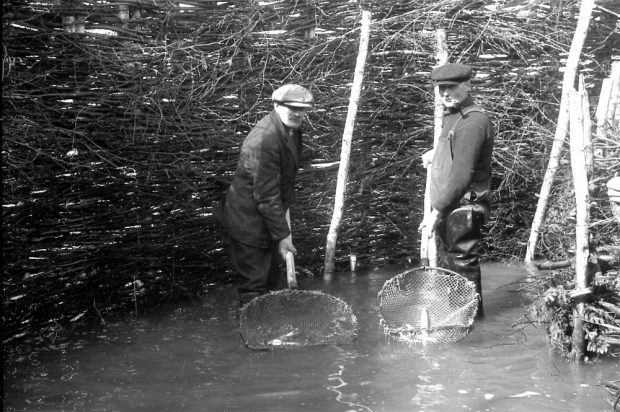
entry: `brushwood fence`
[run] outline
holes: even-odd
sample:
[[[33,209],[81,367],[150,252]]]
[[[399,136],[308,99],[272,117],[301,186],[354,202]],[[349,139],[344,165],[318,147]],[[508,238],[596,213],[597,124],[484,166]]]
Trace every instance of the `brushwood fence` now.
[[[493,180],[495,209],[489,228],[488,258],[507,259],[522,256],[551,139],[560,94],[562,58],[566,57],[574,27],[575,1],[556,7],[530,2],[515,8],[498,1],[283,1],[207,1],[39,2],[8,0],[3,4],[3,341],[54,331],[73,320],[150,307],[171,299],[193,296],[207,284],[230,281],[233,277],[221,231],[210,210],[221,199],[234,170],[240,145],[255,122],[271,110],[271,90],[290,81],[302,84],[314,93],[317,103],[305,131],[304,161],[292,210],[293,236],[300,255],[297,263],[319,273],[331,214],[340,144],[357,50],[360,7],[373,12],[370,51],[354,136],[345,212],[338,243],[339,266],[344,269],[349,252],[356,252],[360,266],[416,263],[425,176],[419,156],[433,144],[433,94],[428,75],[434,64],[435,29],[447,30],[450,61],[471,64],[478,76],[473,80],[473,95],[493,117],[497,133]],[[615,15],[598,10],[581,68],[595,97],[617,47]],[[558,243],[547,238],[548,251]]]

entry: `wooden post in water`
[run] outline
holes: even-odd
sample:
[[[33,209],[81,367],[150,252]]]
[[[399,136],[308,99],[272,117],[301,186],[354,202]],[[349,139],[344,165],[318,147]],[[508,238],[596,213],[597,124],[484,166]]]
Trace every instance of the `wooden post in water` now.
[[[333,214],[327,238],[325,257],[324,277],[327,279],[332,275],[335,269],[335,250],[338,234],[343,212],[345,194],[348,177],[349,161],[351,149],[352,137],[362,84],[370,34],[371,12],[362,10],[360,42],[347,114],[343,136],[334,207]]]
[[[420,250],[421,262],[423,266],[438,267],[438,261],[436,239],[434,235],[429,235],[429,228],[424,227],[421,235]],[[443,109],[438,87],[435,85],[434,130],[433,150],[437,147],[438,140],[441,133],[443,116]],[[436,58],[438,66],[448,63],[448,56],[445,30],[439,28],[436,33],[436,39],[437,53]],[[426,164],[427,175],[424,199],[424,218],[431,212],[430,191],[431,172],[432,164]]]
[[[571,358],[575,360],[583,360],[586,350],[584,323],[583,319],[585,306],[583,298],[588,293],[587,274],[589,255],[589,235],[590,207],[588,165],[588,151],[592,146],[588,147],[587,142],[591,142],[590,120],[587,102],[587,94],[583,85],[583,77],[580,77],[580,91],[573,90],[570,94],[570,154],[574,185],[576,204],[576,243],[575,266],[575,289],[573,294],[576,303],[573,309],[573,324]]]
[[[569,52],[563,78],[562,91],[558,120],[550,156],[540,193],[527,247],[525,259],[526,262],[534,260],[536,246],[539,239],[539,234],[546,212],[548,199],[556,172],[559,166],[559,159],[567,134],[569,119],[569,92],[574,89],[574,82],[579,61],[580,54],[587,34],[595,0],[583,0],[581,6],[577,25]]]

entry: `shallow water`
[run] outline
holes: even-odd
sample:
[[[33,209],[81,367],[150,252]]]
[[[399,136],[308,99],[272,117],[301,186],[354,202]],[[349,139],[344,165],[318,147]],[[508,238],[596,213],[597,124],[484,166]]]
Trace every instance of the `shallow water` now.
[[[164,312],[106,326],[92,336],[64,344],[61,351],[36,351],[4,367],[4,411],[372,411],[376,412],[423,411],[611,411],[603,384],[620,378],[618,359],[608,358],[585,364],[570,363],[549,351],[541,329],[519,321],[525,312],[516,290],[524,275],[519,266],[483,265],[483,293],[486,317],[476,322],[473,330],[465,339],[453,344],[407,347],[384,336],[376,316],[377,293],[387,280],[404,269],[394,267],[339,274],[327,285],[321,280],[301,279],[301,287],[322,290],[348,301],[358,317],[360,332],[356,342],[349,345],[312,347],[294,350],[254,351],[245,347],[239,334],[236,293],[230,288],[213,290],[195,302],[176,306]]]

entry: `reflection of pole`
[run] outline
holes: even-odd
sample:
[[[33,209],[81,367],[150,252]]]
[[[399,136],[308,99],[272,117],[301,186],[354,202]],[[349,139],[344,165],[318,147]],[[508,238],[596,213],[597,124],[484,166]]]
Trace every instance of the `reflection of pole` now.
[[[568,56],[563,78],[562,93],[558,118],[554,139],[549,160],[540,193],[527,247],[525,260],[530,261],[534,260],[536,246],[539,239],[539,232],[545,216],[548,199],[556,172],[559,166],[559,160],[564,143],[566,138],[569,120],[568,105],[569,95],[570,91],[574,89],[574,81],[579,61],[580,54],[588,29],[595,1],[593,0],[583,0],[581,6],[577,26]]]
[[[339,226],[342,218],[346,185],[348,178],[349,160],[350,156],[352,136],[355,120],[362,84],[370,34],[371,13],[367,11],[362,12],[360,41],[352,88],[349,103],[348,111],[343,134],[339,169],[338,174],[334,208],[332,219],[327,237],[324,274],[326,278],[333,273],[335,266],[335,247],[337,239]]]
[[[576,243],[575,266],[575,295],[576,304],[573,310],[573,324],[571,357],[575,360],[582,360],[586,350],[584,323],[583,319],[585,306],[583,296],[588,293],[587,272],[589,257],[589,222],[590,218],[589,203],[589,186],[588,167],[587,142],[591,141],[590,128],[589,107],[587,103],[587,95],[583,83],[583,77],[581,77],[579,93],[573,90],[570,95],[570,153],[576,201]]]
[[[420,252],[422,265],[436,267],[438,266],[437,250],[436,241],[434,236],[429,236],[429,228],[425,227],[422,230]],[[442,126],[443,110],[439,93],[438,87],[435,87],[435,101],[434,117],[435,121],[434,132],[433,148],[436,148],[439,137],[441,133]],[[437,46],[437,54],[436,58],[438,66],[448,63],[448,58],[447,45],[445,31],[442,29],[438,29],[436,34]],[[426,166],[427,172],[427,176],[424,200],[424,216],[426,216],[431,212],[430,195],[430,188],[431,164]]]

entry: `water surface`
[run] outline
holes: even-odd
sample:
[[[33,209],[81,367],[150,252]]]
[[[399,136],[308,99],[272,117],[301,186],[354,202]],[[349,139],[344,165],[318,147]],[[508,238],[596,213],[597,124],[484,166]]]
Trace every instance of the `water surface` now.
[[[486,315],[465,339],[453,344],[409,347],[384,337],[376,312],[377,294],[384,282],[404,269],[395,267],[337,274],[329,285],[320,280],[300,279],[301,287],[321,290],[342,298],[350,304],[358,317],[360,332],[357,340],[351,345],[310,347],[296,350],[256,351],[246,348],[239,334],[236,294],[232,288],[216,288],[190,303],[180,304],[156,314],[140,315],[138,319],[106,325],[95,333],[76,335],[75,339],[62,345],[61,350],[27,352],[17,361],[4,365],[4,411],[363,411],[384,412],[413,411],[611,411],[603,384],[620,378],[620,367],[616,359],[608,358],[585,364],[570,363],[549,351],[542,329],[526,323],[522,301],[516,291],[525,275],[519,266],[488,264],[483,266],[483,292]]]

